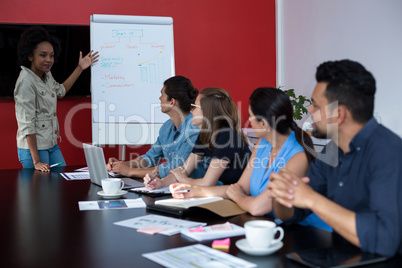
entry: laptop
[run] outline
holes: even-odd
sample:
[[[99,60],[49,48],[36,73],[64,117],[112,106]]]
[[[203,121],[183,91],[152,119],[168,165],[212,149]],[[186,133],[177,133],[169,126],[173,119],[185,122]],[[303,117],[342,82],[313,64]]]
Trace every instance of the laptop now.
[[[107,171],[106,166],[106,162],[104,157],[103,148],[95,146],[83,143],[84,152],[86,160],[87,165],[89,170],[90,178],[91,182],[101,187],[101,179],[113,177]],[[140,187],[144,187],[144,184],[135,180],[131,178],[120,178],[124,183],[123,189],[128,189]]]

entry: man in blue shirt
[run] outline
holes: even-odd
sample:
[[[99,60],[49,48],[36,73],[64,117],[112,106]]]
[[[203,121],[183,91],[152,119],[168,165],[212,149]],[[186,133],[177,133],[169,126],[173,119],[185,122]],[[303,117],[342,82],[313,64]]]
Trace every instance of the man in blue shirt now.
[[[272,174],[268,186],[274,199],[273,204],[276,215],[281,219],[290,222],[297,222],[313,212],[331,226],[335,232],[363,251],[388,256],[402,253],[402,139],[380,124],[373,118],[375,86],[375,78],[359,63],[348,60],[325,62],[318,67],[316,75],[317,84],[312,95],[312,104],[309,109],[314,121],[314,136],[322,138],[326,137],[332,140],[325,149],[310,166],[307,176],[301,179],[286,171]]]
[[[182,76],[175,76],[166,80],[162,89],[160,98],[162,112],[167,114],[170,118],[161,127],[157,141],[153,145],[147,153],[132,160],[127,162],[118,161],[116,158],[110,158],[107,166],[108,170],[125,176],[134,177],[143,177],[148,173],[154,173],[159,172],[159,176],[163,178],[168,175],[170,170],[183,165],[193,148],[195,142],[199,134],[199,128],[192,125],[192,114],[190,113],[191,105],[195,100],[198,94],[198,90],[194,87],[189,79]],[[194,172],[190,176],[198,177],[203,176],[206,171],[200,164]],[[159,164],[163,159],[165,159],[165,163]]]

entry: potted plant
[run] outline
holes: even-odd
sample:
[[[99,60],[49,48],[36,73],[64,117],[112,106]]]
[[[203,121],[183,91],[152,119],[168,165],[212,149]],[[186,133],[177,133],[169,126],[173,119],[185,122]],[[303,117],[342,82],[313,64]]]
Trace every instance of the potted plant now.
[[[294,89],[289,89],[287,90],[283,90],[289,97],[294,108],[294,119],[297,120],[301,120],[303,115],[308,113],[308,112],[307,108],[311,105],[312,101],[304,96],[300,95],[296,96]],[[281,89],[281,87],[278,88]]]

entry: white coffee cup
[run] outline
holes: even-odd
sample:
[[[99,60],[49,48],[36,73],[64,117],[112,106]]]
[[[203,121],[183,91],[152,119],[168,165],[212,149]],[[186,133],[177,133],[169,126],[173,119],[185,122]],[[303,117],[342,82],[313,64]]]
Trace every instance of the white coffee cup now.
[[[249,221],[244,224],[246,236],[247,241],[250,247],[257,249],[267,248],[272,245],[282,240],[284,235],[284,231],[282,227],[276,226],[275,222],[264,220],[255,220],[253,221]],[[279,238],[274,238],[277,232],[279,232]]]
[[[120,179],[116,178],[109,178],[107,179],[102,179],[101,184],[102,182],[102,187],[105,194],[111,195],[116,194],[120,192],[124,186],[124,182]]]

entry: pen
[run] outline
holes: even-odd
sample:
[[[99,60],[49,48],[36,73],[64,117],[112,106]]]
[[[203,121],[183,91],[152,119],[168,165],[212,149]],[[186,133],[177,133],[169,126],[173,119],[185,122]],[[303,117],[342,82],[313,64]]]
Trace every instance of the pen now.
[[[178,191],[174,191],[173,194],[180,193],[186,193],[191,191],[189,190],[180,190]]]
[[[153,176],[147,184],[147,185],[151,183],[153,179],[157,176],[158,173],[159,175],[159,172],[158,172],[153,175]]]
[[[58,162],[60,163],[57,163],[50,165],[50,168],[58,166],[64,163],[62,162]]]

